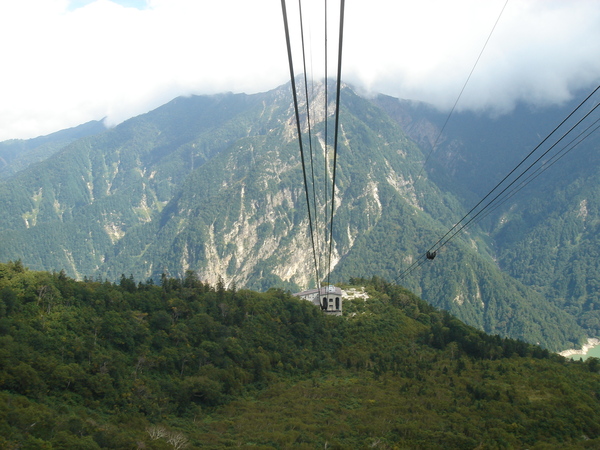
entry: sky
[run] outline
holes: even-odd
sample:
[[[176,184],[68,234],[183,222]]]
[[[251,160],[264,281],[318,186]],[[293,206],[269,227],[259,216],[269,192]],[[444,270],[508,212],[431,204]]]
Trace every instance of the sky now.
[[[281,3],[277,0],[0,0],[0,140],[31,138],[102,118],[109,127],[153,109],[178,96],[235,92],[256,93],[270,90],[290,81]],[[469,80],[457,105],[457,110],[474,110],[493,115],[508,113],[519,102],[541,107],[561,104],[600,85],[600,0],[349,0],[345,2],[342,79],[365,93],[382,93],[396,97],[429,102],[444,112],[451,110],[468,78]],[[324,75],[324,0],[302,0],[307,71],[316,80]],[[338,44],[339,0],[328,0],[328,75],[335,76]],[[303,71],[297,1],[286,0],[296,75]]]

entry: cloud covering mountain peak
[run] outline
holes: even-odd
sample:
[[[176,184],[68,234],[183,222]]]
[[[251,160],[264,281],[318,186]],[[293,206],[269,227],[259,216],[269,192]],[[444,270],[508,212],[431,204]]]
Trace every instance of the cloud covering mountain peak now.
[[[24,0],[17,2],[0,2],[0,39],[11,44],[3,53],[3,73],[0,79],[0,139],[32,137],[105,116],[110,126],[156,107],[178,95],[265,91],[285,82],[289,77],[280,3],[269,1],[200,2],[193,0],[108,1]],[[427,0],[420,2],[375,0],[368,2],[351,2],[346,5],[342,71],[344,79],[362,89],[431,103],[446,111],[454,104],[506,1],[461,0],[453,2]],[[507,4],[456,108],[492,111],[497,114],[508,111],[519,101],[541,105],[564,102],[580,89],[587,89],[600,81],[600,0],[568,1],[526,0]],[[323,76],[324,47],[322,2],[312,0],[303,2],[308,72],[315,77]],[[297,73],[301,71],[298,14],[294,5],[288,5]],[[334,74],[337,55],[337,21],[332,19],[329,25],[329,76]],[[339,4],[330,1],[329,18],[339,16]]]

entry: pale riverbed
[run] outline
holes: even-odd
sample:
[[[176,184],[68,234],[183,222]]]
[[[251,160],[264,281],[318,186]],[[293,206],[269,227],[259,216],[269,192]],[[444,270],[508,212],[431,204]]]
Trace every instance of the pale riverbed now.
[[[559,354],[563,356],[578,360],[581,359],[585,360],[590,357],[600,358],[600,340],[590,338],[585,345],[584,344],[580,350],[571,349],[560,352]]]

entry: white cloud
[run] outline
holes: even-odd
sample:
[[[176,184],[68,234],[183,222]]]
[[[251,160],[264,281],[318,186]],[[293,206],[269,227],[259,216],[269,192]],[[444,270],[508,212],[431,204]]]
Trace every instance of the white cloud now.
[[[347,77],[374,90],[405,98],[414,98],[430,102],[447,109],[453,105],[504,5],[504,0],[487,1],[467,0],[450,2],[431,0],[423,2],[399,2],[391,14],[380,14],[388,2],[375,0],[369,4],[372,8],[355,11],[355,19],[379,24],[366,35],[351,34],[345,45],[345,51],[352,55],[345,71]],[[540,104],[561,102],[569,98],[573,91],[600,82],[600,38],[600,1],[578,1],[514,0],[508,3],[458,105],[459,109],[488,109],[496,112],[511,109],[518,100]]]
[[[0,140],[31,137],[106,116],[110,125],[152,109],[178,95],[229,91],[251,93],[271,89],[289,80],[280,2],[275,0],[146,0],[120,0],[0,0],[0,33],[2,70],[0,77]],[[343,77],[346,81],[395,96],[424,100],[446,108],[452,105],[506,0],[421,0],[346,1]],[[510,109],[516,101],[547,103],[565,101],[576,89],[600,82],[600,0],[510,0],[458,106],[499,111]],[[303,1],[309,72],[319,77],[322,73],[319,61],[323,59],[321,0]],[[287,1],[295,55],[299,55],[297,3]],[[337,47],[337,23],[329,24],[330,76],[334,76]],[[339,6],[330,0],[329,19],[336,17]],[[303,70],[299,59],[295,58],[296,73]]]

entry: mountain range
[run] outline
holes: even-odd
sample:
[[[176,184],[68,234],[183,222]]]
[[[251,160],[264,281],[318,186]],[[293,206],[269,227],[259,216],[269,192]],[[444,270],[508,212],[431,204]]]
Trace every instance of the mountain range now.
[[[183,278],[190,271],[208,282],[265,290],[273,286],[298,291],[322,281],[328,253],[327,216],[332,175],[334,104],[312,110],[310,141],[304,115],[303,139],[311,144],[316,204],[312,221],[318,232],[316,255],[312,253],[301,160],[289,84],[265,93],[181,97],[108,130],[98,121],[33,140],[0,142],[0,261],[19,260],[32,269],[62,271],[76,279],[158,279],[163,275]],[[576,346],[600,333],[598,286],[598,176],[597,137],[592,136],[561,162],[444,247],[437,257],[401,278],[400,274],[442,236],[568,113],[572,105],[534,110],[521,106],[511,114],[494,118],[473,113],[455,113],[445,127],[446,116],[423,104],[381,96],[367,98],[345,84],[342,89],[330,282],[344,282],[350,278],[378,276],[404,285],[430,303],[487,332],[525,340],[555,350]],[[324,84],[311,86],[311,105],[324,105]],[[325,121],[330,135],[325,143]]]

